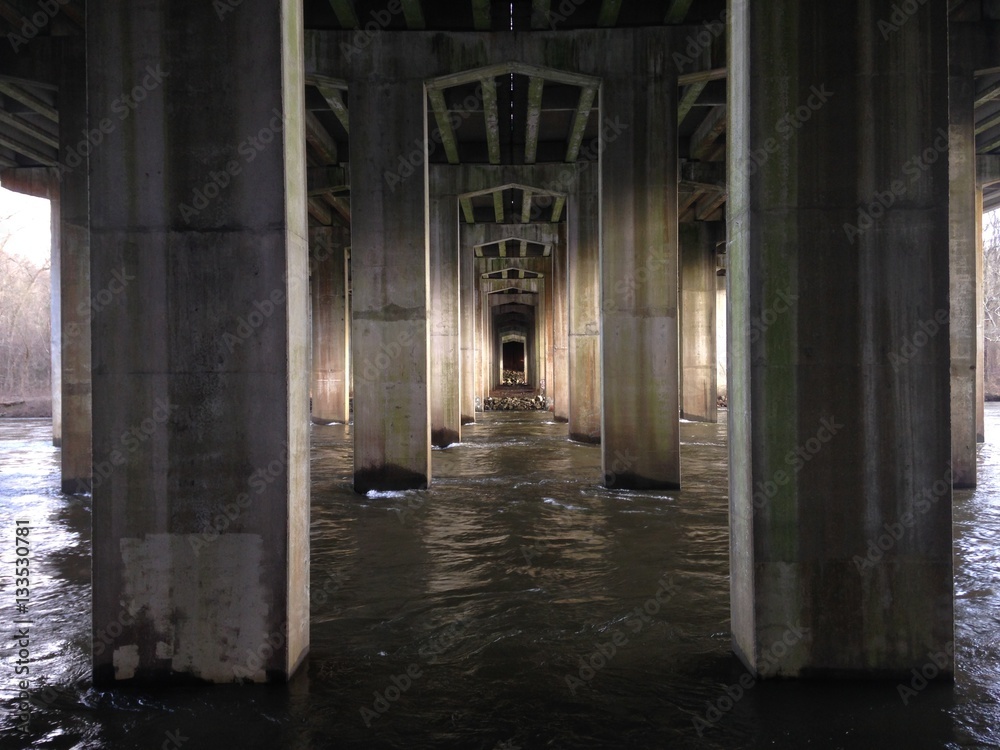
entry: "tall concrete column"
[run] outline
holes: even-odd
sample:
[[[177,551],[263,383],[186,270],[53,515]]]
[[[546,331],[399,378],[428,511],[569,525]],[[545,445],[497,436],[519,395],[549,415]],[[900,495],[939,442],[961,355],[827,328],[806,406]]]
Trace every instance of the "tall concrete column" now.
[[[977,346],[977,308],[981,308],[981,275],[977,273],[979,249],[976,214],[975,91],[975,49],[968,24],[955,24],[951,31],[951,73],[949,89],[950,113],[950,138],[949,157],[951,190],[950,215],[951,300],[950,307],[951,365],[952,453],[955,488],[976,487],[977,463],[977,358],[981,344]]]
[[[311,260],[312,330],[312,380],[311,389],[313,422],[323,424],[334,422],[347,424],[350,420],[349,395],[350,372],[348,331],[350,324],[350,313],[348,295],[347,249],[350,242],[350,231],[343,227],[324,227],[310,229]]]
[[[462,415],[460,313],[459,212],[456,168],[447,170],[437,169],[431,175],[429,209],[430,250],[429,259],[430,369],[431,439],[434,447],[445,448],[461,441]]]
[[[61,330],[61,486],[64,493],[85,493],[91,490],[92,462],[91,319],[103,316],[103,301],[115,290],[96,285],[91,295],[90,245],[87,148],[80,146],[88,143],[86,60],[82,39],[63,42],[59,92],[60,126],[60,232],[59,269]]]
[[[680,488],[678,327],[677,144],[677,69],[670,59],[670,51],[656,35],[636,35],[633,46],[605,50],[609,60],[636,60],[625,77],[605,77],[601,98],[603,154],[601,192],[602,207],[603,377],[603,470],[606,486],[625,489]]]
[[[568,310],[569,310],[567,233],[563,232],[559,242],[554,245],[552,252],[552,279],[554,303],[553,316],[553,343],[554,363],[552,391],[554,421],[568,424],[570,415],[569,356],[569,333]]]
[[[475,267],[475,255],[470,243],[465,239],[468,233],[463,230],[459,246],[459,301],[461,352],[461,403],[460,412],[462,425],[473,424],[476,420],[476,334],[477,326],[476,305],[477,291]]]
[[[933,658],[945,679],[952,674],[953,621],[948,304],[948,3],[931,0],[888,36],[879,33],[879,24],[891,10],[888,3],[802,3],[797,0],[731,0],[729,94],[731,124],[729,160],[729,397],[732,632],[734,649],[751,669],[765,676],[846,676],[908,679]],[[923,346],[916,353],[904,349],[921,331]]]
[[[976,242],[976,314],[977,318],[976,329],[976,423],[977,443],[985,443],[985,311],[984,278],[983,215],[984,195],[982,186],[976,185],[976,226],[975,230]]]
[[[114,290],[114,298],[93,318],[94,490],[93,582],[94,683],[138,681],[281,681],[289,678],[308,652],[309,468],[308,399],[309,343],[301,0],[246,0],[220,17],[215,6],[198,0],[150,0],[140,3],[93,0],[87,6],[89,129],[105,136],[90,158],[91,276],[94,288]],[[136,106],[122,115],[122,91],[129,93]]]
[[[703,222],[693,222],[680,225],[681,351],[681,417],[693,421],[717,422],[717,417],[716,309],[717,285],[715,247],[716,225]]]
[[[359,494],[372,490],[400,490],[427,487],[431,480],[431,446],[429,400],[430,359],[428,355],[428,243],[425,234],[425,176],[421,168],[407,176],[399,175],[400,160],[424,144],[425,87],[418,71],[408,70],[390,78],[381,54],[354,60],[352,75],[361,80],[379,80],[378,85],[358,84],[350,89],[351,119],[366,124],[351,133],[353,326],[352,331],[352,357],[355,367],[354,488]]]
[[[571,440],[596,444],[601,442],[601,390],[600,286],[601,270],[600,205],[598,187],[598,166],[592,162],[577,166],[576,190],[568,209],[568,337],[569,435]]]
[[[62,363],[61,262],[61,225],[60,192],[57,188],[52,190],[50,197],[50,231],[51,235],[50,254],[50,341],[51,363],[50,376],[53,446],[60,447],[62,440]]]

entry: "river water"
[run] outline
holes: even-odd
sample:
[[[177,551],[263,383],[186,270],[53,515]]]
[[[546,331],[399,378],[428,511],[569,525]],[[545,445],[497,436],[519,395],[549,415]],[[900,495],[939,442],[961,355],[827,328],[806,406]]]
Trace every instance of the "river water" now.
[[[0,747],[197,749],[208,748],[464,748],[484,750],[550,748],[998,748],[1000,735],[1000,406],[988,405],[988,433],[995,441],[981,446],[980,488],[955,494],[957,679],[953,685],[933,685],[903,701],[895,683],[752,682],[730,651],[728,608],[727,456],[724,425],[682,425],[684,490],[670,494],[615,492],[599,487],[599,449],[567,442],[565,425],[552,424],[545,413],[491,413],[466,430],[463,445],[435,452],[432,490],[360,498],[350,491],[350,429],[342,426],[313,427],[311,654],[306,665],[288,686],[245,686],[99,691],[90,686],[90,499],[58,493],[58,451],[50,446],[50,422],[43,420],[0,420],[0,525],[8,542],[0,550],[0,632],[4,633],[0,671]],[[31,687],[35,699],[26,734],[18,729],[14,587],[15,517],[31,520]]]

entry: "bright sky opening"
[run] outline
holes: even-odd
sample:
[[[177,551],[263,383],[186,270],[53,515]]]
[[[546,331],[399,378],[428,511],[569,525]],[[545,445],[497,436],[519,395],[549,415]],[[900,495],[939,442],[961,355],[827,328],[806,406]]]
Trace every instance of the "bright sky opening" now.
[[[6,238],[5,249],[26,258],[38,267],[42,265],[50,258],[51,246],[50,205],[49,200],[32,197],[0,188],[0,243]]]

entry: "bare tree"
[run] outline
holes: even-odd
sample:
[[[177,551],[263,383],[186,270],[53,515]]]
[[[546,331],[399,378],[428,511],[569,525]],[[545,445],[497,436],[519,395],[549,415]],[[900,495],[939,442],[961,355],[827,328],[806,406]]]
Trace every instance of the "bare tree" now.
[[[49,265],[47,261],[40,266],[9,251],[9,232],[0,230],[0,395],[32,396],[48,393],[50,379],[50,282]],[[8,226],[9,217],[0,220],[0,227]]]

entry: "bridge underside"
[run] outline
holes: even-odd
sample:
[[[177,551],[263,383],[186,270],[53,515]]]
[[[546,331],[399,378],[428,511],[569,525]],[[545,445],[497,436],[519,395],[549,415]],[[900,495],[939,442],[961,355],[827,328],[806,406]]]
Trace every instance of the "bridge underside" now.
[[[680,472],[679,420],[717,420],[719,330],[726,330],[730,452],[732,625],[734,652],[764,677],[896,677],[953,648],[952,488],[976,485],[976,444],[983,439],[981,212],[1000,203],[1000,24],[977,2],[799,4],[798,0],[495,2],[245,0],[241,2],[72,0],[42,23],[2,2],[12,42],[0,54],[0,182],[53,200],[55,441],[62,446],[62,491],[94,493],[94,630],[123,622],[111,646],[94,652],[98,682],[286,680],[308,653],[309,423],[354,422],[354,489],[361,492],[433,487],[431,449],[456,444],[503,378],[504,344],[520,344],[524,375],[573,440],[601,444],[603,484],[622,490],[670,490],[699,480]],[[271,656],[251,665],[240,656],[264,643]]]

